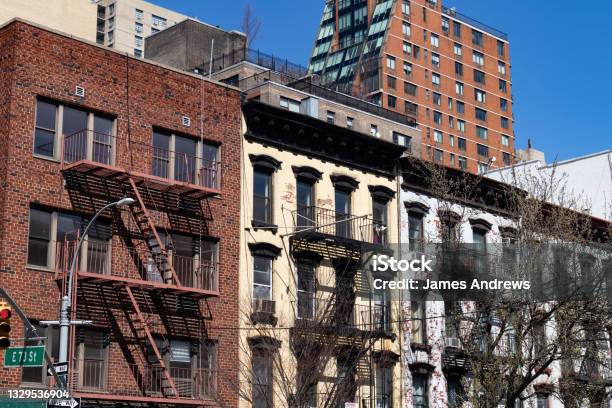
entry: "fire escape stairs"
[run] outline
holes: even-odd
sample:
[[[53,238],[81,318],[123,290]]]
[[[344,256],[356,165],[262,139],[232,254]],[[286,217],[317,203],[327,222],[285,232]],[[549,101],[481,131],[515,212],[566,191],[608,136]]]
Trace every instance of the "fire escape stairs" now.
[[[169,259],[167,250],[161,239],[153,222],[150,214],[145,205],[137,185],[131,177],[129,181],[137,201],[130,206],[133,217],[139,229],[150,252],[161,278],[164,283],[172,285],[173,283],[180,287],[181,285],[177,275]]]
[[[130,325],[146,357],[148,367],[145,367],[148,371],[145,378],[149,375],[153,375],[153,371],[151,370],[151,366],[159,368],[162,377],[160,383],[161,391],[164,397],[179,397],[178,393],[170,372],[164,362],[163,357],[151,332],[149,325],[145,319],[137,300],[131,288],[126,285],[125,288],[133,310],[127,312],[130,320]],[[147,350],[153,351],[153,355],[147,354]]]

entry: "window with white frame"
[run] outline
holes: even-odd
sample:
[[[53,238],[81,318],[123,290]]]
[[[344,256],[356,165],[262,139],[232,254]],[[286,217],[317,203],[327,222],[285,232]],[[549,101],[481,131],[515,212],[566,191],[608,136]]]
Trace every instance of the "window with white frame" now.
[[[166,27],[167,23],[167,19],[156,15],[152,15],[152,24],[153,26]]]
[[[484,54],[481,53],[476,51],[473,51],[473,62],[478,65],[484,65]]]
[[[462,54],[462,45],[457,43],[454,43],[454,48],[453,46],[454,54],[457,56],[461,56]]]
[[[501,135],[501,144],[504,146],[509,146],[509,140],[510,140],[509,136],[505,135]]]
[[[457,130],[458,130],[463,133],[465,132],[465,121],[458,119],[457,122]]]
[[[439,37],[437,34],[431,33],[430,38],[430,42],[433,47],[438,47],[439,45]]]
[[[431,78],[432,76],[432,84],[435,85],[440,85],[441,79],[440,75],[436,73],[432,73]]]
[[[409,23],[403,22],[402,25],[402,32],[404,36],[409,37],[411,36],[411,26]]]
[[[406,0],[403,0],[402,5],[402,13],[407,16],[411,15],[410,14],[410,2]]]
[[[253,255],[253,299],[272,300],[272,266],[273,258],[259,255]]]
[[[443,143],[443,133],[437,130],[434,130],[434,141],[437,143]]]
[[[142,47],[143,45],[143,37],[137,35],[136,34],[134,38],[135,42],[135,46],[138,47]]]
[[[498,63],[498,73],[501,75],[505,75],[506,73],[506,64],[500,61]]]
[[[474,92],[475,97],[474,95],[476,101],[482,103],[486,103],[486,93],[483,91],[479,89],[475,89]]]
[[[387,68],[391,70],[395,70],[396,59],[395,58],[391,56],[387,56],[386,59]]]
[[[456,94],[462,96],[464,95],[464,84],[460,82],[456,82]]]
[[[138,33],[142,33],[143,31],[143,24],[138,22],[135,22],[135,31]]]
[[[135,9],[135,18],[138,20],[142,20],[144,16],[144,14],[143,10],[139,9]]]
[[[282,96],[280,98],[280,107],[281,107],[290,111],[295,112],[300,112],[300,108],[301,104],[300,101],[298,101]]]

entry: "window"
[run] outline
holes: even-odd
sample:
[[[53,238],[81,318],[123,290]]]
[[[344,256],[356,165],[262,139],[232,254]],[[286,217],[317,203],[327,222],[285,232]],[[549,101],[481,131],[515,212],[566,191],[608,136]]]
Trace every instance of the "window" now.
[[[427,377],[421,374],[413,375],[413,408],[426,408],[429,406],[428,397],[428,384]]]
[[[151,34],[154,34],[160,32],[160,30],[155,28],[151,28]]]
[[[271,192],[272,186],[272,173],[269,169],[255,168],[254,173],[253,207],[253,219],[268,224],[272,224],[272,196]]]
[[[115,4],[113,3],[108,6],[109,14],[110,16],[114,15],[115,11]]]
[[[62,259],[57,259],[56,255],[63,251],[56,251],[56,246],[63,245],[64,242],[76,240],[77,233],[81,230],[86,223],[84,219],[78,216],[47,210],[30,208],[27,263],[31,266],[36,266],[50,269],[61,263]],[[88,237],[84,242],[83,251],[86,255],[88,272],[107,273],[110,265],[108,257],[111,234],[110,227],[102,221],[98,221],[90,230]]]
[[[437,130],[434,130],[434,141],[437,143],[443,143],[443,133]]]
[[[511,157],[509,153],[503,152],[502,154],[503,162],[505,166],[509,166],[511,163]]]
[[[351,216],[351,191],[340,188],[335,188],[335,195],[336,227],[336,235],[347,238],[352,237],[351,224],[346,222]]]
[[[272,258],[259,255],[253,255],[253,299],[272,300]]]
[[[347,128],[352,129],[354,125],[354,118],[350,117],[347,117],[347,121],[346,124]]]
[[[439,37],[437,34],[431,33],[430,38],[430,42],[432,46],[437,48],[439,45]]]
[[[376,137],[380,137],[380,135],[378,130],[378,126],[375,124],[371,124],[370,131],[371,135]]]
[[[309,262],[298,262],[297,265],[297,318],[311,320],[315,317],[315,313],[316,271],[315,266]]]
[[[460,38],[461,36],[461,25],[459,22],[455,21],[453,21],[453,33],[455,37]]]
[[[395,62],[396,62],[395,58],[391,56],[387,56],[386,60],[387,68],[389,68],[391,70],[395,70]]]
[[[411,332],[411,342],[417,344],[426,344],[427,340],[426,329],[425,302],[423,301],[411,301],[411,321],[412,325]]]
[[[397,144],[402,146],[409,147],[411,142],[411,137],[402,134],[397,132],[393,132],[393,142]]]
[[[455,74],[459,76],[462,76],[463,74],[463,64],[459,62],[455,62]]]
[[[283,108],[293,112],[300,112],[300,108],[301,104],[300,101],[298,101],[281,96],[280,99],[280,106]]]
[[[409,227],[408,231],[409,245],[409,251],[422,251],[423,249],[424,234],[423,229],[423,220],[424,216],[421,212],[409,211],[408,214],[408,219]]]
[[[461,381],[461,377],[456,375],[451,375],[447,377],[447,386],[448,404],[449,408],[460,408],[465,400],[465,395]]]
[[[478,65],[483,66],[484,64],[484,54],[481,53],[476,51],[473,51],[473,62]]]
[[[110,29],[114,28],[114,17],[112,17],[108,19],[108,28]]]
[[[113,43],[114,39],[114,31],[109,31],[107,35],[108,37],[108,41],[110,43],[108,44]]]
[[[411,36],[411,27],[409,23],[403,22],[402,25],[402,31],[404,36],[409,37]]]
[[[403,50],[404,54],[408,55],[412,55],[412,46],[410,43],[404,42],[403,45]]]
[[[202,142],[194,138],[153,130],[153,148],[152,175],[160,177],[210,187],[217,188],[219,179],[217,170],[219,150],[218,146]],[[172,152],[170,146],[175,146]]]
[[[46,337],[45,344],[46,353],[47,351],[55,362],[59,360],[59,327],[42,326],[31,321],[39,337]],[[21,371],[21,380],[22,384],[33,385],[48,385],[49,377],[47,374],[47,366],[45,361],[43,360],[43,367],[23,367]],[[26,346],[34,346],[38,345],[38,341],[27,340],[22,343]]]
[[[498,73],[501,75],[505,75],[506,73],[506,64],[500,61],[498,63]]]
[[[448,100],[448,108],[451,112],[453,109],[453,99],[449,97]]]
[[[499,79],[499,91],[506,93],[507,91],[507,84],[505,80]]]
[[[467,142],[465,138],[460,138],[459,136],[458,141],[458,149],[464,151],[466,151],[467,147]]]
[[[477,144],[477,152],[479,156],[484,157],[488,157],[489,155],[488,147],[484,145],[480,144]]]
[[[253,408],[269,408],[273,406],[273,395],[272,372],[273,368],[272,359],[268,351],[264,350],[254,349],[252,359],[252,375],[253,379],[252,392],[252,404]]]
[[[78,379],[79,386],[83,388],[103,390],[106,388],[106,384],[108,357],[108,334],[106,333],[89,329],[83,329],[79,334],[79,342],[76,351]]]
[[[416,96],[417,94],[417,86],[413,84],[408,82],[404,82],[404,90],[405,94],[413,96]]]
[[[377,364],[376,369],[376,408],[391,408],[393,399],[393,368],[386,365]]]
[[[463,114],[465,113],[465,106],[464,102],[460,101],[457,101],[456,103],[457,111],[458,113]]]
[[[504,129],[508,129],[509,125],[509,121],[508,118],[502,117],[500,119],[500,126]]]
[[[474,69],[473,71],[474,79],[475,82],[483,84],[485,83],[485,73],[479,70]]]
[[[456,82],[456,94],[462,96],[464,95],[464,84],[460,82]]]
[[[453,154],[451,153],[449,157],[449,162],[450,166],[455,166],[455,154]]]
[[[396,97],[392,95],[388,95],[388,108],[396,108],[397,100],[397,98]]]
[[[458,167],[463,170],[466,170],[467,168],[467,158],[465,157],[459,156],[458,159]]]
[[[142,20],[144,15],[143,10],[139,9],[135,9],[135,18],[138,20]]]
[[[142,47],[143,45],[143,38],[140,36],[137,35],[134,37],[135,41],[135,46],[138,47]]]
[[[499,56],[503,57],[505,54],[505,45],[503,41],[498,40],[497,43],[497,51]]]
[[[136,22],[135,25],[135,31],[138,33],[142,33],[143,31],[143,24],[138,22]]]
[[[410,14],[410,2],[406,0],[404,0],[402,3],[402,13],[405,15],[409,16]]]
[[[387,76],[387,84],[390,89],[396,89],[396,78],[392,76]]]
[[[483,46],[483,33],[473,29],[472,32],[472,43],[475,45],[479,46]]]
[[[487,117],[487,112],[484,110],[479,108],[475,108],[475,115],[476,119],[484,121],[486,121]]]
[[[388,225],[387,207],[387,201],[375,198],[373,198],[372,204],[373,232],[374,244],[386,244],[387,240],[386,233],[386,229]]]
[[[536,407],[539,408],[547,408],[549,407],[548,403],[549,397],[548,399],[548,395],[543,394],[539,393],[541,394],[537,394],[537,402]]]
[[[155,26],[166,27],[167,23],[167,20],[164,18],[156,15],[152,15],[152,25]]]
[[[433,53],[431,53],[431,58],[432,66],[437,67],[439,68],[440,64],[440,58],[439,54]]]
[[[449,19],[445,17],[442,17],[441,21],[441,25],[442,31],[446,34],[448,34],[450,29],[449,25]]]
[[[404,74],[407,76],[410,76],[412,73],[412,64],[408,63],[409,62],[404,62],[403,65]]]
[[[432,73],[432,84],[435,85],[440,85],[440,75],[436,73]]]
[[[405,112],[414,115],[416,115],[418,111],[418,105],[414,103],[409,101],[405,101]]]
[[[509,136],[505,135],[501,135],[501,144],[504,146],[509,146]]]
[[[463,133],[465,132],[465,121],[458,119],[457,122],[457,130],[458,130]]]
[[[475,97],[474,95],[476,101],[482,103],[486,103],[486,94],[484,91],[477,89],[475,89],[474,92]]]
[[[326,114],[326,119],[328,123],[333,124],[334,124],[335,120],[335,112],[331,111],[327,111]]]
[[[434,92],[432,94],[432,100],[434,104],[440,106],[441,104],[441,94]]]
[[[462,48],[461,44],[455,43],[454,44],[454,48],[453,46],[454,54],[457,56],[462,56]]]
[[[55,155],[57,134],[56,129],[56,119],[58,106],[51,103],[38,100],[36,106],[36,122],[34,142],[34,154],[49,157],[54,157]]]
[[[488,130],[485,128],[480,126],[476,126],[476,132],[477,136],[481,139],[486,140],[488,135]]]
[[[450,147],[454,147],[455,145],[455,137],[453,135],[449,135],[449,143]]]
[[[437,163],[443,163],[443,151],[438,149],[435,149],[434,152],[434,161]]]
[[[504,112],[507,112],[508,108],[508,101],[506,99],[502,98],[500,98],[500,110]]]
[[[437,111],[434,111],[434,116],[433,114],[434,121],[437,125],[441,125],[442,123],[442,113]]]

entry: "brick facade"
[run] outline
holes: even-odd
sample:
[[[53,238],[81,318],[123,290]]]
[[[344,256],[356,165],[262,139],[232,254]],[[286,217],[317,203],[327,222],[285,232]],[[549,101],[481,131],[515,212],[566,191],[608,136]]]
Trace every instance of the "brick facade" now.
[[[58,319],[60,292],[54,271],[27,268],[29,209],[33,204],[59,211],[89,213],[94,207],[76,203],[65,187],[65,180],[60,171],[61,162],[32,156],[36,101],[40,97],[113,117],[116,125],[116,166],[145,172],[150,162],[150,151],[138,149],[139,144],[151,144],[153,126],[170,131],[219,144],[223,175],[220,197],[203,200],[201,217],[155,210],[154,219],[170,231],[195,233],[191,225],[205,226],[197,233],[219,240],[219,296],[200,301],[200,311],[210,311],[210,319],[199,319],[207,337],[218,343],[218,405],[235,406],[238,399],[232,385],[237,381],[238,359],[238,339],[235,331],[220,328],[236,327],[238,320],[238,299],[240,187],[240,95],[238,90],[132,58],[120,53],[43,29],[18,20],[0,29],[0,205],[0,277],[2,284],[33,320]],[[108,389],[111,395],[114,386],[138,393],[125,365],[131,344],[121,335],[128,330],[120,307],[99,307],[104,294],[89,295],[79,286],[79,294],[88,307],[78,311],[78,317],[93,318],[100,327],[111,327],[108,367]],[[116,232],[132,218],[125,211],[122,216],[124,223],[113,221],[113,269],[125,258],[126,237]],[[20,369],[1,368],[0,388],[19,388],[21,375]],[[186,333],[186,327],[198,318],[189,316],[182,325],[161,323],[154,331],[177,330],[168,335],[194,338],[194,332]],[[24,337],[21,325],[14,317],[12,338]],[[76,85],[85,88],[85,97],[75,97]],[[110,296],[121,297],[121,287],[110,288]],[[192,119],[189,128],[182,124],[183,114]],[[177,219],[189,220],[181,224]]]

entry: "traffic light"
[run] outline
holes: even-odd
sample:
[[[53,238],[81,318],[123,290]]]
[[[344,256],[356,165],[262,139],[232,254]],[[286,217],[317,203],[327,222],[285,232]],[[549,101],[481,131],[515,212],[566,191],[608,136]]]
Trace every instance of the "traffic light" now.
[[[10,321],[12,314],[10,306],[5,302],[0,302],[0,349],[6,348],[10,346],[10,336],[9,334],[11,330]]]

